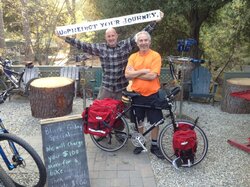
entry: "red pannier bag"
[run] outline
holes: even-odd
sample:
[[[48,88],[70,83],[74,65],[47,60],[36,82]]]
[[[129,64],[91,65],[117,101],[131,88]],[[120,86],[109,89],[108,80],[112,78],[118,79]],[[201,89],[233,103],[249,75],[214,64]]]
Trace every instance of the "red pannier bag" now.
[[[192,164],[194,161],[194,159],[197,147],[197,137],[196,132],[192,129],[190,125],[185,124],[181,124],[179,123],[175,132],[174,131],[173,140],[173,148],[176,156],[181,158],[183,162],[183,163],[187,164],[188,163],[188,159]]]
[[[106,99],[98,100],[99,99],[94,100],[93,104],[88,107],[84,110],[82,114],[83,122],[83,130],[85,134],[90,134],[102,137],[102,136],[106,136],[107,134],[111,132],[113,127],[118,124],[116,118],[118,113],[122,112],[124,105],[122,101],[109,98],[104,98]]]

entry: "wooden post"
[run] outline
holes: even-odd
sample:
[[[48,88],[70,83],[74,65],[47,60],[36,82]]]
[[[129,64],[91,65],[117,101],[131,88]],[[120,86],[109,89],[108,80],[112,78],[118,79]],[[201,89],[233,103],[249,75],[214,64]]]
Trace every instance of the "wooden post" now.
[[[242,98],[236,97],[231,96],[230,94],[234,92],[236,92],[245,91],[250,89],[250,78],[233,78],[227,80],[225,86],[224,98],[221,107],[222,111],[230,113],[245,114],[246,114],[250,113],[250,101],[247,100]]]
[[[63,116],[68,114],[72,112],[72,107],[74,95],[74,81],[71,79],[64,77],[45,77],[47,78],[43,78],[37,79],[33,81],[32,82],[30,86],[30,96],[29,96],[32,115],[33,116],[37,118],[50,118]]]

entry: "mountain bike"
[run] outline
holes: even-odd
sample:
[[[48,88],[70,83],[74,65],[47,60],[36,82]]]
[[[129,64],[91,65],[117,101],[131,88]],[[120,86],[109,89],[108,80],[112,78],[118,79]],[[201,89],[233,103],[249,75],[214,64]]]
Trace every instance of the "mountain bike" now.
[[[47,174],[46,173],[46,169],[40,157],[37,153],[27,142],[13,134],[9,133],[5,127],[0,117],[0,154],[2,159],[0,162],[0,180],[5,184],[3,185],[10,187],[14,186],[33,187],[33,186],[37,187],[41,187],[45,186]]]
[[[3,60],[1,57],[0,60],[0,104],[4,102],[7,98],[15,92],[17,92],[24,96],[28,96],[29,94],[29,89],[30,83],[37,78],[33,78],[29,80],[26,82],[24,79],[25,70],[27,71],[26,67],[27,68],[29,69],[33,68],[33,65],[30,63],[27,64],[25,68],[22,72],[17,72],[12,69],[12,61],[8,59]]]
[[[94,135],[89,134],[93,142],[97,147],[105,151],[111,152],[116,151],[122,148],[126,143],[128,139],[131,139],[132,144],[137,147],[142,147],[146,152],[147,150],[145,145],[146,139],[146,135],[154,128],[160,125],[162,126],[159,137],[159,146],[161,150],[167,161],[172,162],[178,158],[174,152],[172,143],[173,139],[173,135],[178,125],[183,124],[191,128],[195,131],[197,135],[198,147],[196,151],[194,161],[188,163],[184,163],[180,166],[185,167],[190,167],[195,165],[201,162],[205,158],[208,148],[208,141],[206,135],[202,129],[197,125],[198,121],[198,117],[196,120],[192,121],[181,119],[176,119],[173,111],[175,102],[174,98],[180,91],[180,87],[176,87],[171,90],[169,94],[164,97],[159,104],[149,105],[139,105],[134,103],[133,100],[136,97],[140,95],[133,92],[123,92],[123,95],[127,98],[130,103],[130,105],[121,112],[117,114],[116,118],[116,122],[121,125],[117,127],[114,126],[111,131],[107,136],[101,137]],[[152,108],[156,109],[165,110],[168,112],[165,117],[156,123],[152,125],[142,134],[138,132],[138,122],[135,111],[135,107],[148,108]],[[128,123],[128,119],[126,117],[126,113],[131,112],[135,118],[135,123]],[[166,125],[164,122],[166,118],[170,118],[171,122]]]

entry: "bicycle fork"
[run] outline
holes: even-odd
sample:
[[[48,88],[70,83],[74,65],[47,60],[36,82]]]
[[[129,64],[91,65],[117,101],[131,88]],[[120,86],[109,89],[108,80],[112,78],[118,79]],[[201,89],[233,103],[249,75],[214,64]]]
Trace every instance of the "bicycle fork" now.
[[[12,159],[13,163],[10,162],[5,153],[1,145],[0,148],[0,154],[2,157],[5,163],[9,170],[13,170],[15,168],[19,165],[23,165],[25,166],[24,160],[20,157],[17,151],[16,147],[15,147],[13,142],[9,142],[9,145],[13,153],[13,155],[11,159]]]

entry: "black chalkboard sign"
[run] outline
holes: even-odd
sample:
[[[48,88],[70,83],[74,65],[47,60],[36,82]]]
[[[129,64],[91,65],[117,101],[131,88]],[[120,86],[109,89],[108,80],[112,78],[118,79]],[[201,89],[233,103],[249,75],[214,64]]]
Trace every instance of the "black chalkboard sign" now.
[[[47,179],[49,187],[90,187],[88,168],[84,135],[82,129],[82,120],[80,115],[72,115],[72,116],[53,118],[41,120],[41,125],[43,145],[43,152],[46,166],[47,170]]]

